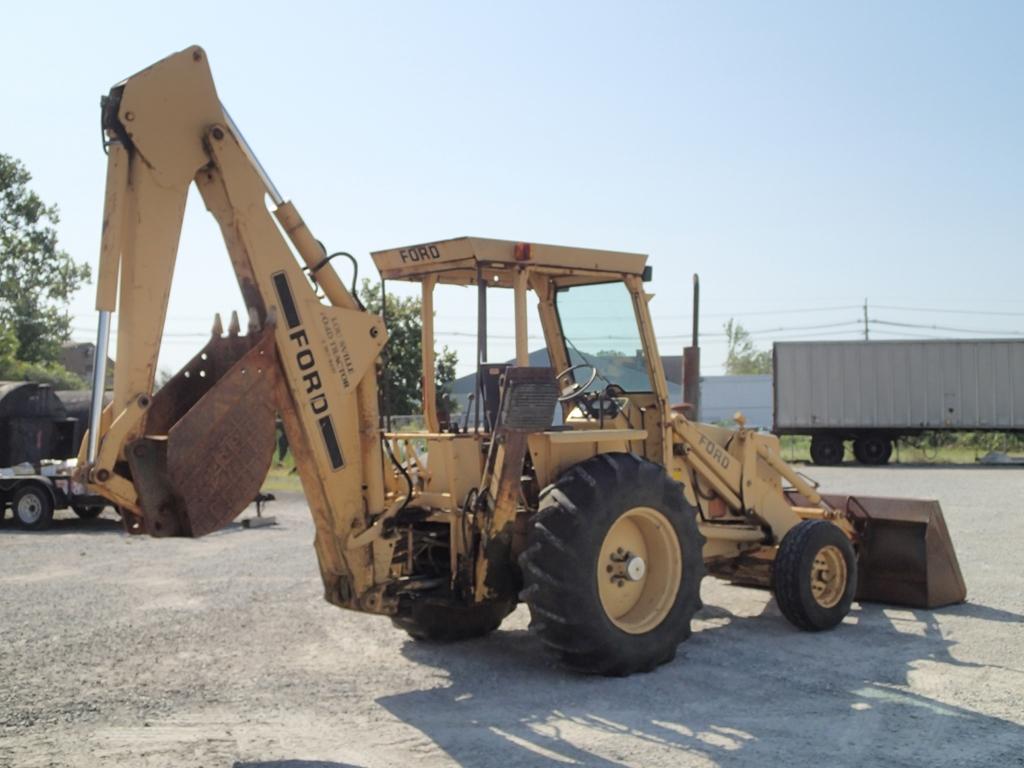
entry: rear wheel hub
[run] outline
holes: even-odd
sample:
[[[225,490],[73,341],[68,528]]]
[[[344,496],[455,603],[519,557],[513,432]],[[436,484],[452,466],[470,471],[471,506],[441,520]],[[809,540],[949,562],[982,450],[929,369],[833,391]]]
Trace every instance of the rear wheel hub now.
[[[631,634],[640,634],[652,630],[662,622],[671,610],[678,592],[682,575],[682,553],[674,529],[662,513],[650,507],[634,507],[623,513],[609,529],[601,548],[597,568],[598,591],[603,609],[610,620],[620,629]]]

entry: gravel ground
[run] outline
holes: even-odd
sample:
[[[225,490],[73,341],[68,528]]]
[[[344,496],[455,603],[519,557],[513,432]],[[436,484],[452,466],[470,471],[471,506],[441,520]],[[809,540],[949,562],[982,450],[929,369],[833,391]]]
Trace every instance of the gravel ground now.
[[[272,768],[410,765],[524,766],[901,765],[1024,766],[1024,581],[1019,564],[1024,543],[1024,470],[1008,468],[841,468],[813,469],[827,490],[941,499],[970,592],[968,604],[933,612],[857,604],[844,625],[829,634],[800,634],[782,619],[768,593],[706,580],[702,589],[706,607],[675,661],[652,674],[622,679],[584,678],[558,669],[527,630],[528,614],[520,607],[491,638],[445,647],[416,644],[381,619],[337,610],[321,600],[310,521],[300,497],[284,498],[272,507],[280,525],[254,531],[235,526],[201,540],[156,540],[124,536],[112,516],[84,522],[64,514],[50,533],[22,533],[5,524],[0,540],[0,766],[226,766]]]

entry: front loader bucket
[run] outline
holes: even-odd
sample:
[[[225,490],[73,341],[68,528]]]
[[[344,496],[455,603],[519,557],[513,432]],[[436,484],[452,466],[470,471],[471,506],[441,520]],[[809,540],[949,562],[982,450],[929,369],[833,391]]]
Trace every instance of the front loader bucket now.
[[[237,335],[237,320],[233,320],[231,334],[222,337],[218,331],[202,351],[154,395],[147,417],[145,435],[129,444],[126,448],[133,481],[139,493],[143,530],[154,536],[201,536],[219,529],[235,518],[256,497],[269,469],[276,442],[274,386],[278,374],[273,329],[269,324],[260,334]]]
[[[861,535],[857,543],[858,561],[858,587],[856,599],[923,608],[934,608],[963,602],[966,598],[966,587],[939,503],[933,500],[902,499],[852,496],[824,496],[825,500],[836,509],[847,511]]]

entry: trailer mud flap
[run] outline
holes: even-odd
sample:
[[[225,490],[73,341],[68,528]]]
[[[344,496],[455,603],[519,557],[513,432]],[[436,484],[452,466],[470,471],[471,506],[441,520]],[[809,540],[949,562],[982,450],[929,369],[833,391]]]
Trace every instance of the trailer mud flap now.
[[[935,608],[963,602],[966,598],[966,587],[940,505],[937,501],[927,500],[850,496],[825,496],[826,501],[835,508],[846,510],[861,534],[857,543],[858,563],[858,587],[855,599],[923,608]]]
[[[132,476],[140,496],[143,530],[153,536],[200,536],[216,531],[234,519],[256,497],[269,469],[276,442],[274,385],[278,370],[272,325],[261,333],[247,336],[215,334],[203,350],[154,396],[146,426],[146,435],[126,447]]]

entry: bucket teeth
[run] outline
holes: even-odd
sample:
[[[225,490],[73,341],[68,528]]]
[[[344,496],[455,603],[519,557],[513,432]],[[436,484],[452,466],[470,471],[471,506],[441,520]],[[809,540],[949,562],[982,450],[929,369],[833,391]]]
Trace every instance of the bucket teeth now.
[[[250,306],[247,310],[247,335],[258,335],[262,329],[262,326],[259,319],[259,313],[257,309]],[[228,336],[232,338],[239,337],[241,328],[239,317],[237,311],[232,311],[228,328]],[[212,331],[212,336],[216,338],[224,338],[224,327],[220,313],[215,313]]]

